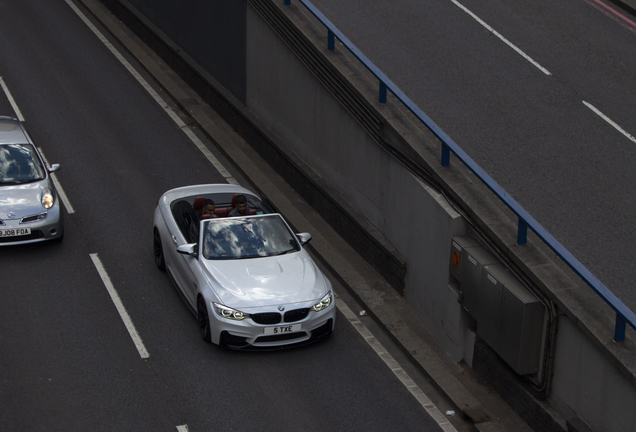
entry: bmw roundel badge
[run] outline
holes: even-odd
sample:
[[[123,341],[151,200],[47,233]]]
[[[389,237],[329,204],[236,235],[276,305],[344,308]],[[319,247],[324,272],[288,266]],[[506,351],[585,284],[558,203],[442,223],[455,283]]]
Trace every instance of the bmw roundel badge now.
[[[285,308],[284,306],[280,306],[279,305],[278,310],[282,312],[282,310],[283,312]]]

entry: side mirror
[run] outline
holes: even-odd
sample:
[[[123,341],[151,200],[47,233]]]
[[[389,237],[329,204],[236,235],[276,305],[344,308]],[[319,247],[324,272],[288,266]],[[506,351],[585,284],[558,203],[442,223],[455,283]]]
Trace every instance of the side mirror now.
[[[197,245],[198,244],[194,243],[192,244],[188,244],[182,245],[177,247],[177,252],[181,254],[188,255],[195,257],[198,255],[197,250]]]
[[[52,173],[57,171],[61,168],[60,164],[52,164],[48,169],[49,172]]]
[[[311,234],[307,233],[299,233],[297,234],[296,234],[302,246],[309,242],[312,238]]]

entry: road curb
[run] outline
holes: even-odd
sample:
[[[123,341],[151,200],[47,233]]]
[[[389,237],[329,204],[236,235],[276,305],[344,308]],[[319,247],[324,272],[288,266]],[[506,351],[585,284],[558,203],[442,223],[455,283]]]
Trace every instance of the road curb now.
[[[617,5],[631,13],[636,15],[636,0],[609,0],[613,3]]]

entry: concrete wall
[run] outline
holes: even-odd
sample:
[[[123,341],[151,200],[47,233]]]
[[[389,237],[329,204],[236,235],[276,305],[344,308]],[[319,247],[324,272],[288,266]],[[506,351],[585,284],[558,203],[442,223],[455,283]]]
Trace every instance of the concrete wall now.
[[[245,101],[245,0],[178,0],[129,0],[131,4],[160,29],[177,45],[193,58],[201,66],[210,72],[217,80],[240,100]]]
[[[442,199],[412,175],[392,157],[383,150],[287,47],[253,9],[247,8],[247,101],[247,107],[266,123],[297,154],[342,194],[380,230],[409,262],[405,282],[405,295],[418,315],[446,350],[457,360],[463,359],[466,329],[463,322],[461,305],[457,301],[457,293],[448,287],[448,258],[450,254],[450,237],[464,232],[465,226],[461,217]]]
[[[397,246],[398,250],[403,251],[409,265],[405,282],[405,297],[422,322],[455,361],[461,361],[464,357],[468,330],[466,324],[473,321],[458,301],[458,292],[456,288],[449,285],[449,262],[451,243],[449,238],[466,233],[466,225],[464,220],[447,202],[444,198],[414,177],[411,182],[412,187],[400,189],[393,199],[402,206],[405,202],[414,201],[411,213],[389,218],[389,223],[396,223],[386,230],[387,235]],[[406,181],[402,182],[399,179],[395,186],[410,184]],[[402,169],[403,176],[410,175]]]
[[[559,318],[559,329],[556,346],[553,391],[549,401],[562,412],[572,411],[578,413],[595,431],[636,431],[636,391],[633,383],[625,379],[625,375],[600,352],[583,332],[564,316]]]

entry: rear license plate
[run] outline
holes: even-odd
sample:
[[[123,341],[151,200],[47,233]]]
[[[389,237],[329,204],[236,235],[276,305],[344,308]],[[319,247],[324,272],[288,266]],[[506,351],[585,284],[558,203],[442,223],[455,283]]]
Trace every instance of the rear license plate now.
[[[264,328],[264,334],[267,335],[272,335],[288,333],[296,332],[301,330],[302,325],[300,324],[293,324],[295,325],[280,326],[272,327],[268,327]]]
[[[31,228],[18,228],[14,229],[0,229],[0,237],[11,237],[18,236],[27,235],[31,234]]]

